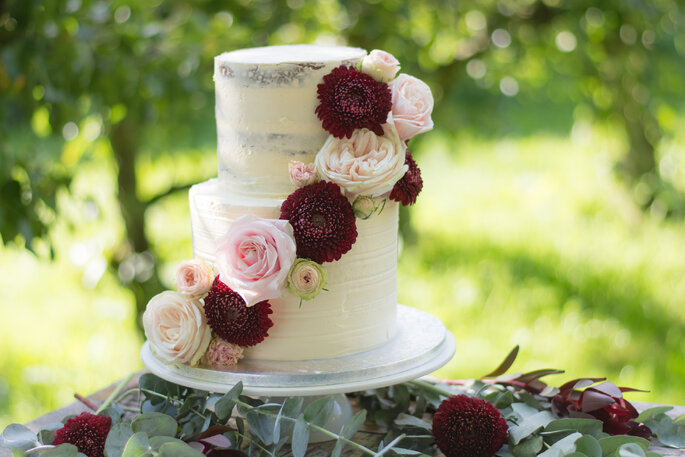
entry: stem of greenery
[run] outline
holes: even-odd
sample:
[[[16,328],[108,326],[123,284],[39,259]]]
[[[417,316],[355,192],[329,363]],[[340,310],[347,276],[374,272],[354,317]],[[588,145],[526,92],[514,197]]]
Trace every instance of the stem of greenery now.
[[[413,380],[406,383],[420,389],[429,391],[441,396],[446,397],[450,397],[456,394],[455,393],[442,389],[435,385],[425,381],[419,380]]]
[[[379,452],[374,454],[375,457],[379,457],[383,455],[403,439],[407,436],[405,434],[401,434],[393,440],[387,445]]]
[[[131,373],[127,377],[123,379],[107,398],[98,409],[95,414],[99,414],[107,408],[119,395],[122,391],[128,384],[135,374]]]

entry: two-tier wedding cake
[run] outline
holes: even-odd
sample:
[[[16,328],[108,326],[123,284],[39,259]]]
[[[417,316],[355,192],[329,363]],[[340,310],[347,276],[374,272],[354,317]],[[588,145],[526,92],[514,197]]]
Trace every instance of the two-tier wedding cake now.
[[[413,204],[422,186],[421,175],[407,147],[409,138],[432,128],[431,113],[434,102],[427,84],[399,71],[399,62],[388,52],[347,47],[296,45],[246,49],[225,53],[215,58],[216,117],[218,142],[218,177],[192,187],[189,193],[194,259],[181,263],[176,276],[177,291],[166,291],[152,298],[142,319],[152,352],[164,363],[189,365],[221,370],[231,369],[241,358],[284,361],[333,358],[361,352],[387,343],[397,332],[397,282],[398,206]]]

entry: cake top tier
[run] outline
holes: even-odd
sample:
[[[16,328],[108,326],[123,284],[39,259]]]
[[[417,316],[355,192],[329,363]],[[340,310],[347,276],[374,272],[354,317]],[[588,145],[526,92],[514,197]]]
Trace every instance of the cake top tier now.
[[[360,48],[316,45],[288,45],[263,47],[243,49],[224,53],[216,58],[221,61],[233,63],[256,64],[311,63],[338,62],[353,60],[357,61],[365,56],[366,51]]]

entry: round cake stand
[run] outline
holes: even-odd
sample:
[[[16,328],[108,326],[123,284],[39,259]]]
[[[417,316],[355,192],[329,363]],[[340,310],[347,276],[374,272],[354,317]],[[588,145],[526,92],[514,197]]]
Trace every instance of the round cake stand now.
[[[142,361],[149,371],[166,380],[181,385],[210,392],[226,393],[238,382],[243,382],[243,394],[262,397],[315,396],[337,394],[334,419],[325,426],[337,432],[352,414],[344,393],[393,385],[415,379],[433,372],[447,363],[454,355],[457,341],[440,320],[430,314],[414,308],[398,305],[398,327],[396,335],[384,345],[359,353],[335,358],[297,361],[242,360],[231,371],[220,371],[189,367],[185,365],[166,365],[153,354],[148,343],[144,344],[141,353]]]

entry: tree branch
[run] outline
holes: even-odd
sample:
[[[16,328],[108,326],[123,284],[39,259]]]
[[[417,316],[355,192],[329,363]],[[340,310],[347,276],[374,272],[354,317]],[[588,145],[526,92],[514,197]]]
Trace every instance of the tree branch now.
[[[179,185],[175,185],[145,201],[145,205],[149,207],[150,206],[156,203],[160,200],[168,196],[177,192],[186,191],[196,183],[188,183]]]

